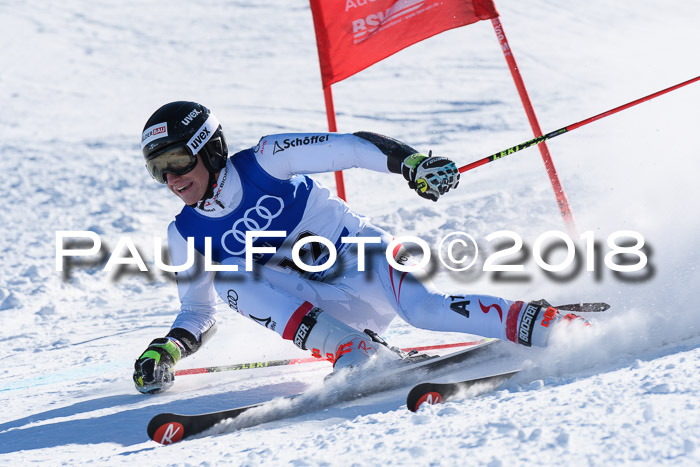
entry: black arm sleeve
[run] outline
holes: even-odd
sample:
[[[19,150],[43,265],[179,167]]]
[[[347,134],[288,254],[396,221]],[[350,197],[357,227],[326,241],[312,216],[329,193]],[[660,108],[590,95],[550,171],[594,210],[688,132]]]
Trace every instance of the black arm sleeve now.
[[[400,174],[401,172],[401,163],[409,156],[419,152],[406,144],[392,138],[375,133],[362,131],[353,133],[354,135],[370,142],[378,148],[383,153],[387,156],[387,167],[390,172]]]

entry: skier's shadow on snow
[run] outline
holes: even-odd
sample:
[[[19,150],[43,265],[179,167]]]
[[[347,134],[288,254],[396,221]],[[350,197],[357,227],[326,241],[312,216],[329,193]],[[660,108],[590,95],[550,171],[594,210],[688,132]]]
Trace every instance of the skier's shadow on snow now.
[[[0,424],[0,454],[74,444],[116,443],[125,446],[137,444],[147,441],[146,427],[150,419],[157,414],[162,412],[195,413],[214,411],[233,406],[253,404],[278,396],[301,392],[308,388],[303,382],[288,382],[226,393],[208,395],[176,400],[157,405],[157,396],[129,395],[121,395],[98,398],[43,412]],[[153,397],[153,405],[122,410],[106,415],[61,421],[25,428],[20,427],[29,424],[64,417],[70,417],[99,410],[144,403],[144,397]]]

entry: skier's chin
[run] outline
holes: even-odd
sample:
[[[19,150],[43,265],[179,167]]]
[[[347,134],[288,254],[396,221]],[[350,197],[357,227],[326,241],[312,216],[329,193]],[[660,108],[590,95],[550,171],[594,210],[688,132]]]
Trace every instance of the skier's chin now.
[[[178,196],[186,205],[191,206],[196,206],[199,201],[202,197],[190,196],[182,196],[178,195]]]
[[[170,187],[171,191],[186,204],[190,206],[196,205],[203,196],[203,191],[196,182],[191,182],[179,191],[173,187]],[[202,191],[202,193],[198,192]]]

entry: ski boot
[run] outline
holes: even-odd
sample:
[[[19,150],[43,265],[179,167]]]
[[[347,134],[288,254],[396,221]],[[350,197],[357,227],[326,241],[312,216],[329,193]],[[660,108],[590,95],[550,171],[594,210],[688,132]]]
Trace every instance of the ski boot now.
[[[522,345],[543,347],[547,346],[553,328],[562,323],[580,322],[590,327],[590,323],[580,316],[573,313],[564,314],[545,300],[538,300],[527,303],[521,301],[515,302],[511,306],[507,316],[505,333],[508,340]]]
[[[389,347],[383,340],[372,331],[368,333],[359,331],[351,327],[322,311],[318,308],[313,308],[303,319],[294,336],[294,343],[299,347],[306,350],[310,349],[313,356],[329,360],[333,363],[334,373],[347,369],[354,371],[359,369],[382,368],[387,365],[392,366],[403,361],[408,356],[399,350],[398,352]]]

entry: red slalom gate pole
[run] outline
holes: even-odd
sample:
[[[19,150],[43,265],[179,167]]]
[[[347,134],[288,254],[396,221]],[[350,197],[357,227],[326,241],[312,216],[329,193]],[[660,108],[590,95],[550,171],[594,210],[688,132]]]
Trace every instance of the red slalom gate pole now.
[[[307,357],[309,358],[276,360],[268,361],[243,363],[230,365],[206,367],[180,370],[175,371],[175,376],[179,376],[210,373],[226,371],[232,371],[292,365],[319,362],[328,362],[328,360],[314,357]],[[414,350],[421,352],[427,351],[472,346],[478,344],[483,341],[472,341],[468,342],[464,342],[416,347],[403,348],[402,351],[407,352]]]
[[[652,99],[700,80],[699,76],[686,81],[617,107],[581,121],[522,143],[466,165],[459,168],[459,172],[462,173],[493,161],[497,160],[531,146],[538,144],[543,144],[544,141],[555,137],[616,113]]]
[[[500,19],[497,17],[491,20],[495,32],[500,44],[526,113],[529,122],[533,131],[534,136],[538,137],[542,136],[542,132],[514,57],[504,32]],[[548,148],[544,142],[538,146],[555,195],[558,207],[563,218],[568,231],[574,237],[578,237],[577,229],[574,220],[569,204],[559,178]]]
[[[329,130],[331,132],[337,132],[337,128],[332,93],[330,84],[329,86],[323,88],[324,92],[324,97]],[[338,197],[347,202],[344,182],[343,171],[335,171],[335,178]]]

